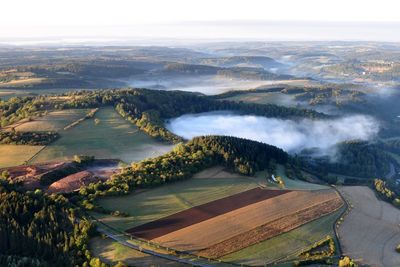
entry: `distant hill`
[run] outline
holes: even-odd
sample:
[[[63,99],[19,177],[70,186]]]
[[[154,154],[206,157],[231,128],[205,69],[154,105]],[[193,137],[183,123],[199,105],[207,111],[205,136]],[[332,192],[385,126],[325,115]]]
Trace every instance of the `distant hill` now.
[[[172,63],[165,65],[161,72],[164,74],[182,74],[189,75],[187,74],[196,75],[214,75],[227,78],[232,78],[248,80],[270,80],[287,79],[291,79],[294,77],[290,75],[285,75],[277,74],[267,71],[262,68],[244,67],[218,67],[206,65],[189,64],[179,63]]]
[[[224,67],[261,67],[266,69],[283,67],[284,65],[280,63],[269,57],[263,56],[233,56],[231,57],[206,58],[200,60],[200,64],[215,66]]]

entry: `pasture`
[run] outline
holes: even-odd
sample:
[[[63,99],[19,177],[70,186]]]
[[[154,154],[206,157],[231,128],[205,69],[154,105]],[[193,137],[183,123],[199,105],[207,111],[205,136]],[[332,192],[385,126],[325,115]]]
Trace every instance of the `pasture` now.
[[[371,189],[365,186],[345,186],[338,188],[353,207],[348,215],[345,216],[343,221],[338,230],[340,239],[344,253],[358,262],[371,266],[400,266],[400,254],[394,250],[400,241],[399,222],[400,224],[400,210],[388,203],[379,200]]]
[[[301,190],[312,190],[327,189],[330,187],[329,186],[311,183],[304,181],[296,179],[291,179],[286,175],[286,171],[284,166],[279,164],[277,164],[276,171],[275,175],[281,177],[284,182],[285,186],[286,189]]]
[[[7,145],[1,144],[0,147],[0,168],[15,166],[17,166],[23,164],[30,159],[44,147],[42,146],[19,145]]]
[[[75,155],[92,155],[98,158],[113,158],[120,159],[127,162],[137,161],[162,154],[170,150],[171,146],[158,142],[137,129],[137,127],[126,121],[111,107],[106,107],[100,109],[92,119],[87,119],[75,126],[65,131],[60,131],[61,137],[48,146],[35,157],[31,163],[36,163],[54,160],[65,160],[70,159]],[[99,123],[95,124],[94,118],[99,119]]]
[[[94,257],[98,257],[104,262],[112,266],[120,261],[130,266],[146,267],[161,266],[187,266],[173,261],[169,261],[158,257],[152,256],[119,244],[119,243],[108,238],[95,237],[90,240],[89,246],[90,250]]]
[[[17,131],[62,131],[64,127],[81,118],[85,116],[89,109],[69,109],[65,110],[62,110],[49,112],[48,114],[41,117],[36,117],[31,121],[26,121],[22,124],[18,124],[18,126],[14,127]]]

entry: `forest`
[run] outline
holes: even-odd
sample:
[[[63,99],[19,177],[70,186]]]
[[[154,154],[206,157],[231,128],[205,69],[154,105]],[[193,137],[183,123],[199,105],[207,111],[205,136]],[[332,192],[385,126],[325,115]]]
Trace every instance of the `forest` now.
[[[42,146],[47,145],[59,138],[59,134],[56,132],[19,132],[12,129],[11,131],[0,131],[0,144],[4,144],[27,145],[33,145]]]
[[[24,192],[19,190],[18,185],[14,184],[10,184],[4,180],[0,180],[0,251],[2,252],[0,256],[0,266],[96,266],[91,264],[99,260],[92,258],[88,249],[89,236],[92,235],[94,230],[90,221],[86,220],[82,215],[78,209],[71,205],[68,199],[60,195],[47,195],[38,190],[34,192]]]
[[[272,162],[283,164],[287,163],[289,159],[289,155],[282,150],[273,146],[258,142],[234,137],[224,136],[206,136],[195,138],[186,143],[180,143],[170,152],[158,157],[144,160],[140,162],[132,163],[131,166],[124,168],[121,173],[115,175],[108,181],[90,185],[82,188],[79,192],[81,202],[87,210],[95,208],[92,202],[97,196],[126,194],[137,188],[144,187],[155,186],[166,183],[190,178],[194,174],[204,169],[217,165],[222,165],[234,172],[246,175],[252,175],[257,171],[266,169]]]
[[[380,149],[379,145],[363,141],[354,140],[341,143],[337,146],[336,156],[333,160],[329,158],[315,160],[318,162],[312,168],[316,169],[317,172],[322,173],[332,172],[333,173],[353,176],[368,179],[372,179],[388,173],[390,168],[389,164],[394,161],[390,156],[381,149]]]

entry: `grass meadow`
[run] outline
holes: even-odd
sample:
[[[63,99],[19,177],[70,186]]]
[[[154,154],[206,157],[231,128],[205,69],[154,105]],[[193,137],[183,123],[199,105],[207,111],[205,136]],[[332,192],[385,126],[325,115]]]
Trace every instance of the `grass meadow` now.
[[[30,159],[39,151],[43,148],[43,146],[39,146],[19,145],[0,145],[0,168],[15,166],[23,164]]]
[[[164,153],[170,150],[171,146],[159,142],[140,131],[133,125],[125,120],[111,107],[106,107],[100,109],[92,119],[85,120],[76,126],[64,131],[60,131],[61,137],[41,151],[32,161],[32,163],[44,162],[54,160],[64,160],[72,158],[75,155],[92,155],[98,158],[111,158],[120,159],[126,162],[138,161],[149,157],[153,157]],[[100,120],[99,124],[95,124],[94,117]]]

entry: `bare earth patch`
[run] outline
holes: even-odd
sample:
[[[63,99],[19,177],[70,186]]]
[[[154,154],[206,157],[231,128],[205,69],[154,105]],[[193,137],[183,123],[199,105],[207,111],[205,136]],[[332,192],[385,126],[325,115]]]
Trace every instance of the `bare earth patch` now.
[[[99,181],[100,180],[92,175],[94,174],[88,171],[82,171],[77,173],[69,175],[53,183],[48,187],[47,191],[50,193],[58,193],[62,192],[65,193],[72,192],[79,189],[80,188],[91,183]]]
[[[348,186],[338,188],[354,207],[345,218],[339,229],[339,235],[344,254],[348,255],[357,261],[370,266],[382,266],[386,267],[396,266],[400,266],[400,254],[395,251],[395,247],[400,243],[400,230],[399,226],[400,220],[400,210],[396,208],[392,205],[378,199],[375,194],[370,188],[363,186]]]
[[[34,165],[23,165],[19,166],[0,169],[0,172],[4,170],[8,171],[10,175],[10,179],[16,182],[23,182],[23,186],[27,189],[43,188],[42,187],[39,182],[39,175],[43,174],[47,172],[52,171],[63,168],[69,164],[69,162],[49,162],[51,163],[46,163]]]

